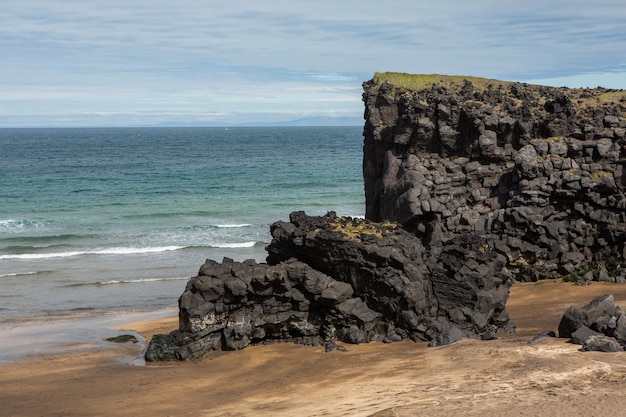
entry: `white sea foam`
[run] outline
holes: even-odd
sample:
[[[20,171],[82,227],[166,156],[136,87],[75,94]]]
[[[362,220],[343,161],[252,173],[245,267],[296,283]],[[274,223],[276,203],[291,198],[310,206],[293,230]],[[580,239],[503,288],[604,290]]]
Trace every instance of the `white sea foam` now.
[[[42,224],[37,222],[27,220],[11,219],[6,219],[4,220],[0,220],[0,228],[9,230],[7,231],[16,230],[21,230],[28,226],[38,228],[42,226]]]
[[[28,275],[34,275],[38,273],[39,272],[26,272],[22,273],[14,273],[0,274],[0,278],[11,277],[23,276]]]
[[[216,227],[221,228],[240,228],[253,226],[250,224],[244,223],[242,224],[219,224],[215,225]]]
[[[186,246],[164,246],[160,247],[131,247],[109,248],[93,252],[93,254],[109,255],[110,254],[116,255],[117,254],[132,254],[151,253],[171,251],[184,249]]]
[[[142,254],[163,252],[184,249],[184,246],[165,246],[161,247],[130,247],[108,248],[96,250],[78,251],[55,252],[49,253],[37,253],[15,254],[0,255],[0,260],[17,259],[40,259],[61,258],[85,255],[119,255]]]
[[[258,242],[254,241],[247,241],[249,242],[233,243],[223,243],[211,245],[214,247],[217,248],[250,248],[254,246]]]
[[[138,279],[116,280],[111,280],[97,283],[100,285],[105,285],[126,284],[146,283],[155,282],[171,281],[184,280],[188,280],[190,277],[170,277],[168,278],[152,278]]]
[[[87,252],[74,251],[69,252],[50,253],[36,254],[16,254],[0,255],[0,260],[19,259],[44,259],[64,257],[69,257],[81,255]]]

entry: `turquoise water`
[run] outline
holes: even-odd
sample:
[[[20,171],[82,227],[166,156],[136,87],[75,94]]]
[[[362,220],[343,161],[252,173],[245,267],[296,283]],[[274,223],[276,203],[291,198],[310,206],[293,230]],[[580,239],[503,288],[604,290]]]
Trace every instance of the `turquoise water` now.
[[[154,310],[174,306],[187,281],[207,258],[221,260],[224,256],[239,260],[252,258],[262,262],[266,255],[264,248],[270,241],[269,225],[276,220],[287,220],[290,212],[299,209],[318,216],[332,209],[341,215],[360,216],[364,214],[362,171],[362,127],[289,128],[113,128],[91,129],[0,129],[0,323],[46,318],[99,315],[118,312]]]

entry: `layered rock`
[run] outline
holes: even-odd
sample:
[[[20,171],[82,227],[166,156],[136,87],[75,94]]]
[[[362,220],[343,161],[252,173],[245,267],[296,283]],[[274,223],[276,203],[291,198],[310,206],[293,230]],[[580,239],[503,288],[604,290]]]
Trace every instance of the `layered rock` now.
[[[624,280],[626,205],[624,163],[626,92],[601,89],[565,89],[460,77],[414,76],[399,74],[378,74],[374,79],[364,84],[365,119],[364,170],[367,218],[376,221],[396,221],[415,234],[429,247],[439,246],[464,233],[476,233],[487,239],[489,248],[507,257],[507,267],[520,281],[572,275],[577,279],[590,272],[587,278],[605,280]]]
[[[290,215],[290,222],[277,222],[270,227],[273,239],[268,248],[267,265],[248,260],[242,263],[226,259],[221,263],[209,260],[201,267],[198,276],[191,279],[179,300],[179,329],[167,335],[156,335],[146,351],[146,360],[163,360],[195,358],[215,349],[240,349],[250,344],[281,340],[313,345],[325,344],[331,350],[337,340],[352,343],[375,341],[389,342],[406,339],[429,341],[434,345],[450,343],[463,337],[490,338],[494,333],[514,330],[504,309],[511,281],[503,266],[506,259],[489,248],[480,237],[470,234],[459,237],[440,250],[427,252],[419,238],[394,224],[375,223],[365,220],[337,217],[333,212],[321,217],[310,217],[300,211]]]

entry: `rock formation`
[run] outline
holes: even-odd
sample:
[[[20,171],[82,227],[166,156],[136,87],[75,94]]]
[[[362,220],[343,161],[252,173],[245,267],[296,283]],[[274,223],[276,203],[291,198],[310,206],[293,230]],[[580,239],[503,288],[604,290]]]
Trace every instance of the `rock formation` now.
[[[626,345],[626,315],[621,307],[616,305],[612,294],[608,294],[594,299],[588,304],[582,307],[572,306],[565,312],[559,324],[559,337],[568,338],[574,343],[582,345],[581,350],[586,351],[591,350],[609,352],[623,352]]]
[[[220,263],[209,260],[201,267],[198,275],[190,280],[179,300],[179,329],[167,335],[155,335],[146,352],[146,360],[164,360],[197,358],[209,351],[218,349],[235,350],[251,344],[279,340],[334,348],[336,340],[351,343],[375,341],[389,342],[406,339],[430,341],[431,345],[448,344],[463,337],[492,338],[496,332],[513,332],[505,307],[511,280],[502,267],[506,260],[474,235],[459,236],[439,251],[427,252],[418,237],[393,224],[374,223],[366,220],[337,217],[333,212],[321,217],[311,217],[301,212],[291,213],[290,222],[277,222],[271,226],[272,242],[268,247],[267,265],[253,261],[237,262],[227,259]]]
[[[475,233],[487,239],[490,248],[507,257],[507,267],[519,281],[566,276],[574,281],[599,280],[624,280],[626,206],[624,161],[626,92],[601,89],[577,89],[555,88],[463,77],[415,76],[386,73],[364,83],[365,137],[363,165],[366,197],[366,218],[376,221],[396,221],[421,238],[427,247],[439,246],[464,233]]]

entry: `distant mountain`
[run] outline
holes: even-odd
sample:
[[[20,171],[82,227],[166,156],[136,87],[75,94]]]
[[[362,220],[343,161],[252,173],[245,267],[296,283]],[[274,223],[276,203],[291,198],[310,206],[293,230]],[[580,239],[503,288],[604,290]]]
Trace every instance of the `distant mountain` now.
[[[164,122],[151,126],[166,127],[235,127],[239,126],[243,127],[282,126],[362,126],[364,122],[362,118],[354,117],[306,117],[291,120],[270,122],[266,121],[254,121],[238,123],[214,122]]]
[[[307,117],[303,118],[300,118],[287,121],[271,122],[252,122],[238,125],[242,126],[361,126],[365,123],[362,118],[346,117]]]

